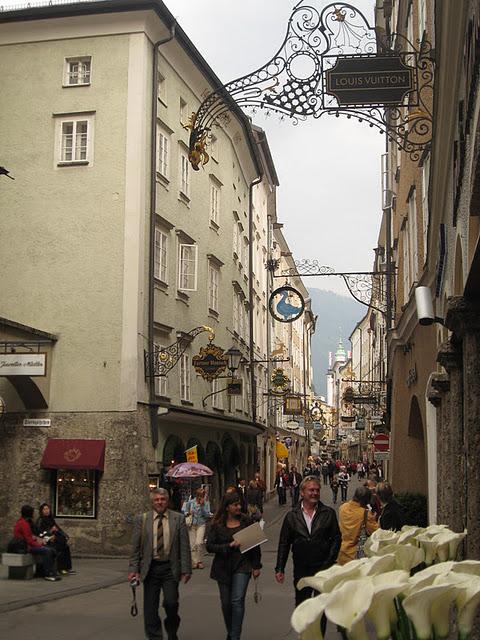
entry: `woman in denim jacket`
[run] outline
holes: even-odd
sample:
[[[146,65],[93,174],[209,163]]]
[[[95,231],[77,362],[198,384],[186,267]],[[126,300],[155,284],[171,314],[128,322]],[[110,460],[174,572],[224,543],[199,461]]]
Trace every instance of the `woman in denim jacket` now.
[[[192,516],[192,523],[189,528],[189,532],[192,560],[192,565],[193,569],[203,569],[204,567],[202,560],[205,536],[206,524],[211,515],[209,502],[206,498],[206,491],[202,488],[198,488],[195,493],[195,497],[185,502],[182,510],[185,516]]]

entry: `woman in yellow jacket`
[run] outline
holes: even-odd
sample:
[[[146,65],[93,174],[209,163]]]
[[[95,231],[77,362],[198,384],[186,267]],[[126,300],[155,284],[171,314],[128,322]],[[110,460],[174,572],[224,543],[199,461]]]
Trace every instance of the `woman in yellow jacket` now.
[[[371,491],[367,487],[361,486],[356,489],[353,499],[339,506],[339,524],[342,536],[342,541],[337,563],[343,565],[352,560],[357,558],[358,545],[362,527],[364,523],[367,534],[371,535],[379,526],[373,514],[368,507],[371,499]]]

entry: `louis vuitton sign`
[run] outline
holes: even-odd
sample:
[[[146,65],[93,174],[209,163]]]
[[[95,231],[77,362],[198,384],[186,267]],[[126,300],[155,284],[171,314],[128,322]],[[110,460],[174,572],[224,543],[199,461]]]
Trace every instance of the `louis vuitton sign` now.
[[[357,106],[396,105],[402,104],[407,94],[415,89],[414,81],[416,69],[405,64],[400,56],[374,56],[362,55],[360,56],[338,56],[335,66],[326,71],[326,93],[333,95],[338,100],[339,106]]]

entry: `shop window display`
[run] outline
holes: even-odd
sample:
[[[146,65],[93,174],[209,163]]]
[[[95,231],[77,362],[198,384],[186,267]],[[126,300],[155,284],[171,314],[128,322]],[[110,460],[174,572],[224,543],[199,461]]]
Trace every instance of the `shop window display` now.
[[[96,515],[96,480],[95,471],[91,470],[72,470],[58,469],[56,479],[55,503],[56,507],[56,516],[61,517],[73,517],[94,518]]]

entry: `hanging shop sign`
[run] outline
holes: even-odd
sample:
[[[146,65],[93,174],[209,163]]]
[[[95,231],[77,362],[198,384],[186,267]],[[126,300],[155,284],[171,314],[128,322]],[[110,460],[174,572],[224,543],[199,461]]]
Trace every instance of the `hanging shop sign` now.
[[[286,415],[301,415],[303,407],[302,405],[302,401],[300,397],[296,396],[287,395],[284,399],[283,404],[283,413]]]
[[[211,343],[206,346],[201,348],[199,354],[192,358],[192,363],[195,370],[203,379],[211,382],[221,374],[227,367],[228,361],[222,348],[217,346],[213,343]]]
[[[333,95],[337,100],[340,106],[355,105],[369,106],[380,105],[398,105],[402,104],[406,95],[414,90],[414,76],[416,69],[405,64],[401,57],[396,55],[386,56],[378,56],[361,55],[357,56],[338,56],[336,64],[326,71],[326,93]]]
[[[356,421],[356,415],[341,415],[340,419],[341,419],[342,422],[347,423],[352,423]]]
[[[193,445],[195,446],[189,448],[185,450],[186,460],[188,462],[198,463],[198,456],[197,445]]]
[[[227,383],[227,395],[232,396],[237,396],[242,395],[243,388],[242,385],[242,380],[240,379],[232,379],[231,381]]]
[[[361,417],[358,417],[355,424],[355,429],[359,431],[364,431],[365,429],[365,425],[366,423],[365,418]]]
[[[352,387],[347,387],[344,392],[343,397],[343,402],[346,403],[353,403],[354,399],[354,391]]]
[[[272,373],[270,380],[272,386],[270,390],[272,394],[277,395],[283,395],[289,391],[290,385],[290,381],[289,377],[285,374],[283,369],[277,367]]]
[[[269,301],[269,307],[270,313],[275,320],[285,323],[290,323],[295,321],[303,314],[305,307],[305,303],[303,298],[299,291],[292,287],[285,285],[273,291],[270,296]]]
[[[0,376],[26,376],[33,377],[46,375],[46,363],[47,353],[28,354],[10,353],[10,354],[0,354]]]

